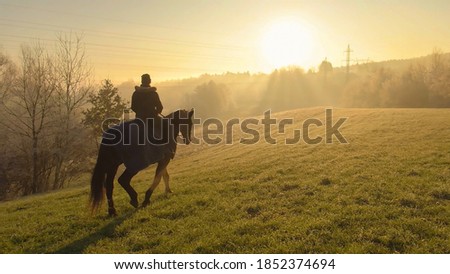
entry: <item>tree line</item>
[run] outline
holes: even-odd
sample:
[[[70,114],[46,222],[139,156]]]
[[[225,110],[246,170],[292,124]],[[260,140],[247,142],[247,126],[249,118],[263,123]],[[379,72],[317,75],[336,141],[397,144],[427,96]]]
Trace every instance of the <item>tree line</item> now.
[[[218,75],[203,75],[198,78],[162,83],[158,89],[163,100],[179,105],[196,108],[199,116],[206,118],[211,116],[222,117],[253,115],[258,115],[270,108],[273,112],[305,107],[326,106],[370,108],[435,108],[450,107],[450,54],[445,54],[436,49],[431,55],[415,60],[390,61],[383,63],[368,63],[352,66],[347,74],[346,68],[333,68],[332,64],[326,60],[319,64],[317,72],[315,68],[306,71],[300,67],[291,66],[275,70],[269,74],[229,73]]]
[[[104,80],[101,88],[96,91],[97,86],[94,82],[92,68],[87,60],[81,35],[59,35],[55,46],[56,50],[51,53],[39,43],[22,46],[18,62],[14,62],[9,56],[0,52],[0,184],[0,198],[5,198],[44,192],[62,188],[68,185],[71,180],[90,170],[93,165],[87,160],[94,155],[96,141],[101,133],[102,121],[107,117],[120,117],[127,104],[120,97],[110,80]]]

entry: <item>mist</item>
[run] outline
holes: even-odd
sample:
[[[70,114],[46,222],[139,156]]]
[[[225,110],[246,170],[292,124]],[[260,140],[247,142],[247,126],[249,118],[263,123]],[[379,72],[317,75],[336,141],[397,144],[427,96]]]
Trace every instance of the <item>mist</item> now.
[[[380,62],[368,62],[356,65],[350,66],[348,74],[345,67],[334,68],[332,64],[325,60],[314,69],[305,70],[301,67],[293,66],[278,69],[268,74],[234,73],[229,72],[215,75],[205,74],[199,77],[170,81],[158,82],[154,81],[164,106],[164,113],[169,113],[177,109],[188,109],[193,108],[197,110],[196,115],[201,118],[215,117],[220,118],[249,116],[262,114],[265,110],[270,109],[274,112],[306,107],[325,106],[363,108],[435,108],[450,107],[450,54],[436,50],[429,55],[424,57],[404,60],[395,60]],[[129,99],[136,83],[129,81],[117,86],[123,98]]]

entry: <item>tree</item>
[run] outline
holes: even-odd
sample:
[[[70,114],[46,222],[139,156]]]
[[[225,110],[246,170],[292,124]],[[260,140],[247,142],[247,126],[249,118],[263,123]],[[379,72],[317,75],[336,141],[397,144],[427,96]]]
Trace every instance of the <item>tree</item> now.
[[[79,125],[79,117],[81,110],[87,102],[88,96],[93,89],[91,77],[92,69],[86,59],[85,49],[82,42],[82,37],[78,35],[67,34],[63,35],[62,34],[57,37],[57,49],[54,63],[55,69],[56,88],[55,92],[56,98],[55,104],[57,108],[58,125],[55,137],[53,154],[55,165],[53,184],[54,189],[62,188],[66,180],[66,171],[75,168],[74,164],[79,163],[75,160],[80,158],[78,154],[79,150],[79,141],[78,134],[80,130]]]
[[[269,77],[266,89],[262,95],[259,110],[266,110],[270,108],[273,112],[314,105],[316,102],[315,96],[317,95],[312,88],[308,77],[300,67],[290,66],[292,67],[283,68],[273,71]]]
[[[104,125],[103,121],[110,118],[117,119],[122,116],[124,110],[127,109],[127,102],[122,99],[118,93],[118,89],[112,84],[111,80],[106,79],[102,81],[102,87],[95,93],[89,95],[88,101],[91,107],[83,111],[84,117],[83,124],[92,130],[92,135],[96,138],[101,135],[103,131],[107,130],[107,125]]]
[[[194,92],[188,99],[193,107],[196,109],[200,116],[213,116],[226,114],[226,112],[231,108],[231,103],[230,92],[225,84],[218,84],[211,80],[209,82],[199,85],[195,87]]]
[[[0,99],[4,100],[6,95],[7,97],[7,91],[13,84],[16,75],[17,69],[15,65],[7,55],[0,52]]]
[[[8,175],[11,170],[11,165],[14,154],[11,150],[11,147],[8,142],[8,138],[9,132],[8,127],[5,126],[5,122],[4,120],[7,116],[7,112],[5,108],[5,104],[9,94],[9,90],[14,83],[17,71],[15,65],[7,55],[0,52],[0,101],[2,106],[0,109],[0,117],[2,117],[0,124],[0,200],[5,197],[6,197],[10,187],[11,181],[8,179]]]
[[[325,84],[327,81],[327,76],[329,72],[330,74],[333,70],[332,64],[328,61],[327,62],[327,58],[325,58],[324,62],[323,60],[319,67],[319,72],[322,76],[323,74],[324,82]]]
[[[441,50],[435,49],[431,55],[431,61],[428,67],[427,72],[425,77],[425,81],[430,91],[430,100],[433,107],[450,107],[450,60],[445,58],[445,57]]]
[[[59,35],[55,55],[49,55],[47,50],[39,44],[33,47],[23,46],[20,64],[16,67],[6,55],[0,53],[0,98],[1,102],[0,115],[1,138],[0,147],[1,159],[0,178],[1,182],[5,181],[20,194],[26,195],[53,189],[62,188],[70,177],[85,167],[84,156],[90,148],[84,143],[86,130],[81,123],[81,110],[86,103],[88,95],[92,90],[90,66],[87,64],[82,40],[79,36],[65,35]]]
[[[381,83],[378,88],[380,96],[380,107],[429,107],[429,91],[424,81],[425,73],[425,67],[417,63],[416,65],[412,65],[404,72],[398,75],[392,74],[392,77]]]
[[[53,68],[52,61],[40,44],[32,48],[25,46],[22,47],[20,68],[17,76],[2,98],[2,105],[6,115],[5,119],[2,119],[2,124],[8,131],[12,140],[10,144],[16,146],[16,151],[21,153],[27,165],[23,168],[27,170],[31,169],[31,173],[29,179],[24,181],[22,186],[24,195],[45,191],[47,187],[47,179],[51,171],[49,167],[48,147],[46,141],[48,130],[51,126],[52,98],[56,88],[52,72]]]

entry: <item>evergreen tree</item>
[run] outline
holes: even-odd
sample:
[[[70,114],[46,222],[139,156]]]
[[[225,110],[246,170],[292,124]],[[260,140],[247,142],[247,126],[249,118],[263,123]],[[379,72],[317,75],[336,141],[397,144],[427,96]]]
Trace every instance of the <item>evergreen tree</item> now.
[[[106,79],[102,82],[102,86],[97,93],[90,94],[88,101],[92,106],[83,112],[84,116],[83,123],[87,127],[91,128],[93,133],[96,138],[101,136],[102,132],[108,129],[109,123],[105,123],[105,121],[114,122],[112,121],[119,122],[124,110],[127,109],[127,103],[122,99],[118,93],[118,89],[112,84],[111,80]]]

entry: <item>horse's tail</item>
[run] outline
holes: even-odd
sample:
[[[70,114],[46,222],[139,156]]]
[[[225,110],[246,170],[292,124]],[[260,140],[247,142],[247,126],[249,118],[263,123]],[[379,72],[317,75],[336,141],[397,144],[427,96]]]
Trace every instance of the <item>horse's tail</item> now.
[[[106,170],[107,160],[108,160],[105,156],[105,151],[106,147],[102,144],[100,147],[98,156],[96,164],[92,175],[91,184],[90,203],[92,211],[96,211],[102,202],[104,197],[104,183],[106,178],[107,168]]]

